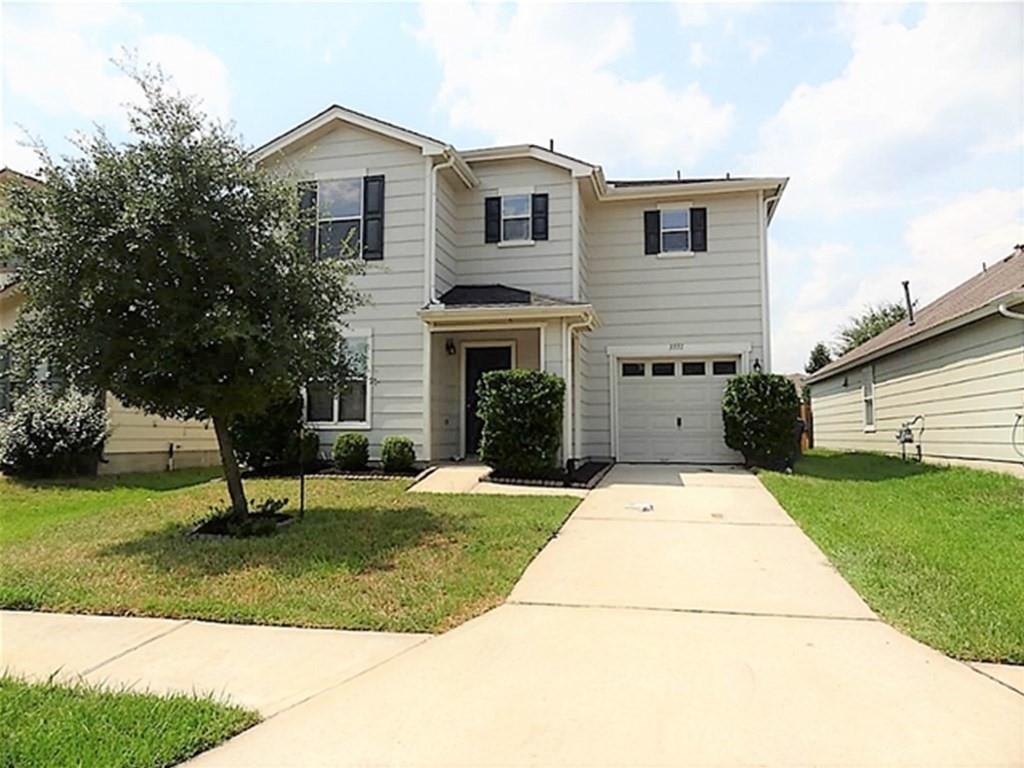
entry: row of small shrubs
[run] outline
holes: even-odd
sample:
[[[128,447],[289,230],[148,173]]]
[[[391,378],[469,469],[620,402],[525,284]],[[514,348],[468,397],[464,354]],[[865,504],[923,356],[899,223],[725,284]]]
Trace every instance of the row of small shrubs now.
[[[353,471],[365,469],[369,461],[369,443],[366,435],[355,433],[345,433],[338,436],[333,447],[332,456],[335,464],[339,469]],[[381,467],[388,472],[407,472],[413,467],[415,460],[414,442],[409,438],[402,436],[389,436],[383,439],[381,447]]]

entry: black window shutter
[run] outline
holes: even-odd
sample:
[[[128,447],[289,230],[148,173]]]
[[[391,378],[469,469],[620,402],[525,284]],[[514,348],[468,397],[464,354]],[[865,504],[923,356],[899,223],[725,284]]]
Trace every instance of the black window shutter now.
[[[548,220],[549,196],[545,193],[532,194],[531,206],[532,208],[532,240],[548,240]]]
[[[661,250],[660,238],[661,234],[661,220],[660,211],[656,210],[644,211],[644,254],[658,254]]]
[[[316,252],[317,206],[317,183],[313,181],[299,182],[299,206],[302,217],[302,240],[308,255],[314,260],[317,256]]]
[[[362,234],[363,246],[363,259],[368,260],[382,260],[384,256],[384,198],[385,180],[383,175],[376,175],[364,177],[363,230]]]
[[[501,197],[487,197],[485,200],[485,243],[496,243],[500,241],[501,237]]]
[[[707,209],[703,207],[690,209],[691,245],[691,250],[695,252],[707,252]]]

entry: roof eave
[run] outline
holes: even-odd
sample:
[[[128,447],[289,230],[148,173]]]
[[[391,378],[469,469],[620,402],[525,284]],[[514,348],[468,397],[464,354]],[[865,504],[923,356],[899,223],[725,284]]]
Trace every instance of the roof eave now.
[[[596,317],[591,304],[570,304],[547,306],[526,305],[519,307],[511,307],[507,305],[489,307],[481,306],[452,307],[443,305],[432,305],[419,310],[418,315],[428,324],[448,322],[486,321],[493,322],[504,320],[511,322],[527,319],[535,319],[575,317],[596,322]]]
[[[255,162],[260,163],[282,152],[288,147],[335,120],[339,120],[420,148],[425,156],[441,155],[452,147],[444,143],[335,104],[264,144],[252,151],[251,155]]]
[[[786,177],[766,177],[762,178],[735,179],[680,183],[679,185],[663,184],[644,186],[634,186],[617,188],[604,185],[604,190],[600,197],[604,200],[634,200],[679,199],[697,195],[725,194],[743,192],[766,191],[775,192],[778,198],[788,181]]]

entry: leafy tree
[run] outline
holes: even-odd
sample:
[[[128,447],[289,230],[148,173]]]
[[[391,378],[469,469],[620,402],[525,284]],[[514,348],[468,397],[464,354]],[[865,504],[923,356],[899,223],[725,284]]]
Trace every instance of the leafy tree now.
[[[57,162],[39,145],[44,185],[36,189],[20,185],[9,193],[8,205],[14,220],[6,246],[19,264],[27,301],[11,339],[17,356],[43,356],[81,391],[110,391],[128,406],[165,417],[212,419],[235,518],[249,514],[229,427],[238,416],[257,414],[295,392],[301,383],[316,380],[341,387],[347,375],[340,341],[345,318],[362,300],[349,281],[354,261],[310,259],[301,235],[310,222],[300,210],[295,184],[256,167],[233,129],[208,118],[192,101],[173,91],[160,71],[126,65],[145,98],[141,106],[128,107],[129,140],[115,144],[102,129],[76,139],[80,155]]]
[[[884,302],[874,306],[868,305],[860,316],[849,318],[847,324],[838,330],[835,350],[839,356],[843,355],[889,328],[907,317],[907,311],[904,305],[893,302]]]
[[[833,361],[830,350],[824,342],[819,341],[811,350],[808,362],[805,366],[805,373],[812,374],[820,370]]]

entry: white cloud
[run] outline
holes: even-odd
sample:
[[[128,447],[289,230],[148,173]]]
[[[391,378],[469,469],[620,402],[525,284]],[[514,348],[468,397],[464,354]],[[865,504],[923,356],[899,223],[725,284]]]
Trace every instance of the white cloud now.
[[[990,265],[1010,254],[1014,245],[1024,241],[1024,188],[1020,189],[988,189],[966,194],[911,219],[906,226],[902,243],[891,253],[865,255],[844,244],[832,242],[796,251],[776,242],[771,243],[770,259],[774,276],[800,275],[794,291],[794,280],[773,280],[775,370],[788,372],[801,369],[812,345],[820,340],[831,341],[836,327],[871,303],[902,300],[901,280],[910,280],[913,295],[921,307],[980,271],[983,262]]]
[[[698,69],[702,68],[708,64],[711,60],[702,42],[697,41],[690,44],[689,59],[691,66]]]
[[[591,6],[584,15],[575,6],[521,5],[512,11],[500,6],[423,5],[419,39],[435,51],[442,68],[442,83],[437,99],[453,126],[480,131],[495,143],[545,142],[553,136],[559,149],[598,163],[616,162],[619,173],[639,170],[663,173],[693,165],[705,152],[721,143],[733,125],[733,107],[714,103],[696,82],[674,88],[657,76],[633,79],[617,74],[612,67],[633,46],[632,19],[620,9],[607,6]]]
[[[23,6],[18,13],[6,13],[4,36],[6,81],[10,91],[53,115],[73,114],[93,120],[123,119],[123,105],[139,97],[132,81],[111,63],[111,59],[120,57],[124,49],[138,50],[140,62],[159,64],[183,93],[198,96],[207,112],[222,118],[228,116],[229,92],[227,68],[215,54],[179,36],[146,34],[140,16],[120,5],[71,5],[36,7]]]
[[[1003,146],[1020,132],[1019,103],[1024,84],[1019,31],[1024,20],[1024,6],[1019,4],[927,5],[915,24],[898,20],[899,7],[857,6],[839,13],[839,30],[848,37],[853,54],[841,76],[818,85],[800,84],[762,130],[759,149],[746,161],[751,173],[789,173],[793,179],[786,196],[788,212],[814,211],[830,214],[853,208],[871,208],[906,196],[910,190],[972,156],[978,147]]]

